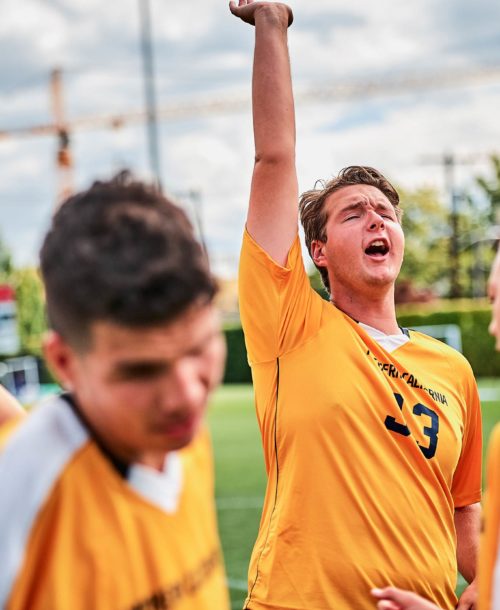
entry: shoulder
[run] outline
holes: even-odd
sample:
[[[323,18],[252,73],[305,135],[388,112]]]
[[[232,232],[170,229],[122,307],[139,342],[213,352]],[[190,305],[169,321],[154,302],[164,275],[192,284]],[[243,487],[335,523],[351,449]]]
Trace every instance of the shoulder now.
[[[287,259],[284,265],[281,265],[273,259],[271,255],[259,244],[249,232],[245,228],[243,238],[240,261],[240,269],[245,267],[245,265],[251,262],[267,268],[279,274],[281,273],[285,275],[297,267],[302,261],[302,254],[301,245],[298,232],[288,252]]]
[[[17,425],[13,424],[7,434],[0,457],[0,485],[3,493],[0,502],[0,512],[8,503],[12,509],[16,499],[22,504],[27,491],[31,494],[38,493],[40,503],[45,494],[77,450],[87,441],[89,435],[74,413],[63,399],[58,397],[40,405]],[[36,476],[36,486],[31,485]]]
[[[86,443],[88,437],[86,431],[63,399],[57,398],[38,407],[8,435],[0,456],[0,536],[2,543],[0,547],[0,593],[8,589],[19,569],[26,542],[42,508],[75,452]]]
[[[452,347],[441,340],[421,332],[410,328],[410,335],[412,340],[416,346],[424,350],[427,350],[446,358],[452,366],[457,366],[463,373],[472,374],[472,370],[469,362],[463,354],[453,347]]]

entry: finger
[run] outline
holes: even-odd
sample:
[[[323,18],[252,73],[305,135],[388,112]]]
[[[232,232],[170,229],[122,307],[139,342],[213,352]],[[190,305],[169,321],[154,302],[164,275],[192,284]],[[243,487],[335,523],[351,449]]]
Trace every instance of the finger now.
[[[373,588],[370,593],[375,597],[379,599],[388,599],[397,601],[407,593],[394,587],[386,587],[381,589],[379,588]]]
[[[392,606],[398,610],[401,607],[406,608],[415,597],[413,593],[393,587],[386,587],[382,589],[377,589],[377,588],[370,590],[373,596],[385,602],[389,602],[393,605],[387,607],[387,610],[392,610]]]
[[[401,610],[401,606],[398,605],[388,600],[383,600],[378,602],[377,607],[378,610]]]

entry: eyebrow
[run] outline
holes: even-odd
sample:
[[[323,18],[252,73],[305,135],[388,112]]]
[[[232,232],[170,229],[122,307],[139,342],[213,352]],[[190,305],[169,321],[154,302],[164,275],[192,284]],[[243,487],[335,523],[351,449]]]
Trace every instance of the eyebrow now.
[[[366,206],[362,201],[357,201],[352,203],[347,204],[339,209],[338,214],[343,214],[352,211],[362,209]],[[371,204],[376,210],[380,210],[395,211],[393,206],[384,202],[376,202]]]
[[[152,376],[163,373],[171,367],[174,361],[166,359],[153,359],[144,360],[124,359],[116,364],[116,368],[111,374],[112,379],[131,377]],[[177,355],[176,359],[184,357],[194,352],[203,351],[220,332],[217,330],[212,330],[195,344],[190,346],[184,353]]]

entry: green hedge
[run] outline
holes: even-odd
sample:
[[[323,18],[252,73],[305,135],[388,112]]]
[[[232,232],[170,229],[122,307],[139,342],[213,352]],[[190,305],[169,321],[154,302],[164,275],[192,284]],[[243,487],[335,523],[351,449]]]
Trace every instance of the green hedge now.
[[[224,330],[227,346],[227,357],[224,378],[224,383],[248,383],[252,381],[250,368],[248,363],[242,327],[231,327]]]
[[[398,308],[398,320],[400,325],[410,328],[417,326],[452,324],[458,325],[461,330],[463,353],[469,361],[477,377],[489,377],[500,376],[500,354],[494,350],[494,339],[488,334],[488,328],[491,318],[491,307],[485,300],[465,300],[443,301],[422,305],[402,306]],[[224,379],[224,383],[246,383],[251,381],[251,373],[248,365],[242,329],[238,326],[225,329],[228,351],[227,361]]]

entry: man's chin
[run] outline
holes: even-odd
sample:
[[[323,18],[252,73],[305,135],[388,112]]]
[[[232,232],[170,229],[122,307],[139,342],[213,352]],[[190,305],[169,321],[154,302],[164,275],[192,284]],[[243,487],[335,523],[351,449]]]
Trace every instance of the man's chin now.
[[[179,437],[174,439],[169,439],[167,451],[175,451],[180,450],[188,446],[196,438],[196,433],[192,433],[194,434],[187,435],[183,437]]]

